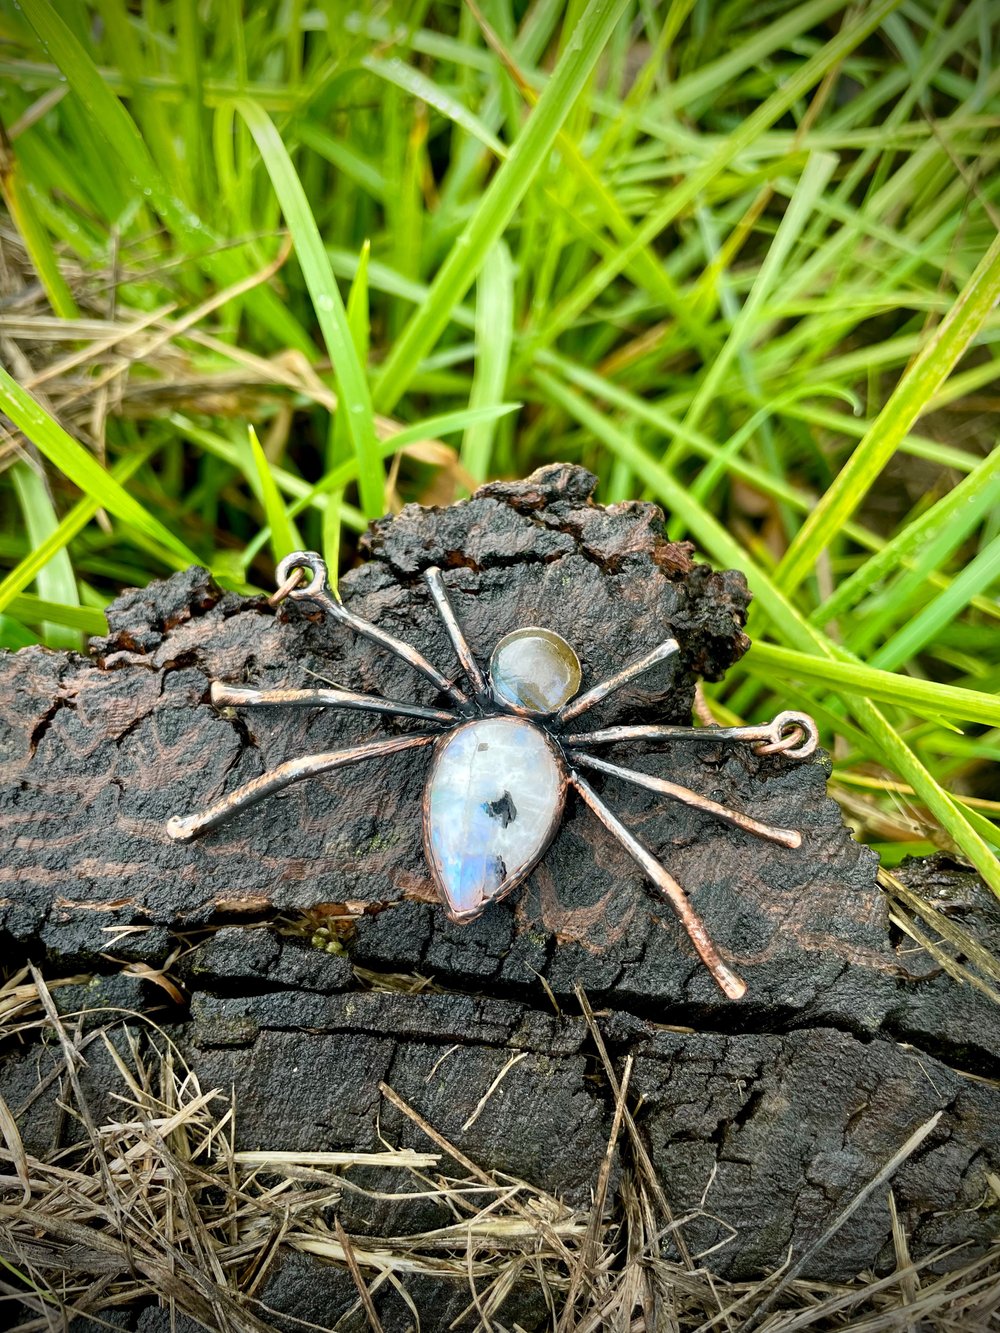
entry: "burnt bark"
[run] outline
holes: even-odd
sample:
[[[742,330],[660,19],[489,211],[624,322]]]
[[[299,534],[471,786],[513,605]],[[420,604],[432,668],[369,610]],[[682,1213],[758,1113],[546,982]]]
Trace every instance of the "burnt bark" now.
[[[584,1200],[604,1154],[613,1106],[572,992],[583,983],[617,1062],[633,1052],[639,1123],[675,1211],[702,1210],[688,1237],[695,1251],[731,1237],[708,1261],[723,1276],[750,1278],[797,1254],[932,1112],[945,1111],[937,1130],[896,1178],[896,1200],[916,1258],[944,1244],[984,1242],[991,1227],[981,1201],[1000,1139],[1000,1092],[965,1075],[996,1074],[999,1022],[990,1000],[897,947],[871,853],[852,840],[825,788],[829,761],[756,756],[745,746],[677,743],[663,749],[616,747],[607,754],[805,835],[797,851],[774,846],[613,779],[593,784],[686,888],[716,942],[750,986],[737,1005],[720,994],[666,906],[581,804],[570,799],[558,838],[526,886],[471,925],[455,926],[429,901],[418,811],[428,755],[420,751],[303,783],[189,846],[169,841],[164,824],[286,759],[412,728],[370,715],[273,709],[217,712],[207,700],[211,681],[309,687],[317,675],[351,689],[435,705],[432,688],[389,656],[302,608],[224,593],[199,569],[121,596],[108,611],[109,633],[84,657],[32,648],[0,657],[0,926],[10,958],[44,958],[52,969],[115,972],[108,959],[162,962],[178,932],[220,925],[183,964],[191,1011],[177,1014],[177,1034],[206,1086],[240,1088],[239,1146],[319,1149],[374,1145],[378,1134],[422,1148],[420,1131],[379,1097],[383,1079],[474,1160]],[[650,504],[595,506],[584,470],[558,465],[521,482],[486,485],[469,502],[440,510],[412,507],[371,527],[364,564],[341,580],[344,602],[451,671],[453,652],[419,575],[438,564],[470,643],[483,661],[500,635],[525,624],[546,624],[574,643],[587,687],[674,634],[682,653],[587,715],[590,726],[646,720],[689,724],[696,678],[718,679],[750,646],[742,630],[749,594],[742,576],[696,564],[691,547],[666,540],[662,514]],[[891,1263],[889,1216],[882,1192],[813,1261],[813,1275],[831,1279]],[[318,1281],[345,1307],[355,1300],[351,1281],[297,1255],[281,1270],[269,1303],[310,1319]],[[268,928],[330,903],[367,905],[338,956]],[[367,989],[374,973],[433,977],[435,992],[410,995]],[[33,1063],[22,1053],[0,1068],[0,1094],[18,1106]],[[957,866],[971,921],[996,930],[992,900]],[[405,1223],[390,1210],[347,1218],[354,1228],[384,1235]],[[512,1054],[522,1053],[487,1112],[461,1128]],[[57,1132],[36,1106],[21,1124],[26,1142],[42,1146]],[[443,1328],[465,1301],[438,1293],[441,1315]],[[546,1318],[528,1302],[511,1319]],[[140,982],[108,975],[107,986],[133,988]],[[915,865],[910,879],[945,874]]]

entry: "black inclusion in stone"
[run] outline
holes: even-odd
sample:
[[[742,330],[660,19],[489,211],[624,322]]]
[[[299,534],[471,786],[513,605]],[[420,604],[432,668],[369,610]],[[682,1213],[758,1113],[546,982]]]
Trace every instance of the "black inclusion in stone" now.
[[[484,803],[483,807],[487,814],[496,819],[500,820],[503,828],[507,828],[509,824],[517,818],[517,811],[509,791],[505,790],[500,798]]]

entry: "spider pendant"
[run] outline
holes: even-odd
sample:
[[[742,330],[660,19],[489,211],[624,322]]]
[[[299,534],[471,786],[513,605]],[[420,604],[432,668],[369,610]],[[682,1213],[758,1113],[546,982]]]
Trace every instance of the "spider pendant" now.
[[[167,833],[185,842],[228,820],[238,811],[301,779],[416,747],[433,746],[431,767],[423,798],[424,850],[439,898],[452,921],[467,924],[523,882],[543,857],[561,822],[567,789],[570,785],[675,909],[697,952],[727,997],[739,999],[747,986],[722,960],[680,885],[602,801],[580,772],[583,767],[645,788],[702,811],[754,835],[793,849],[801,844],[800,832],[770,826],[670,781],[612,763],[588,752],[620,741],[735,741],[753,743],[759,752],[803,759],[814,752],[819,738],[814,721],[804,713],[782,712],[768,725],[739,727],[617,726],[586,732],[575,731],[576,720],[626,683],[680,651],[672,637],[619,672],[578,695],[582,671],[575,651],[562,637],[547,628],[527,627],[510,632],[495,645],[486,675],[470,649],[448,599],[439,569],[427,569],[424,577],[471,689],[471,697],[412,647],[345,609],[329,588],[325,563],[315,552],[295,552],[278,564],[277,583],[294,600],[312,602],[333,618],[396,655],[431,682],[452,704],[448,709],[432,708],[338,689],[253,690],[213,682],[210,697],[217,706],[274,706],[345,708],[412,718],[429,725],[429,729],[365,742],[349,748],[288,761],[244,785],[201,812],[168,820]],[[304,586],[294,586],[304,570],[312,576]]]

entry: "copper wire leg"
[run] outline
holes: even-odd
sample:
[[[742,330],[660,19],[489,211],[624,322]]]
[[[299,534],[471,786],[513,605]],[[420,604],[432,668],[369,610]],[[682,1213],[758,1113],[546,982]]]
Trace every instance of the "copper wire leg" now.
[[[659,645],[650,652],[621,671],[564,705],[556,714],[556,720],[561,723],[571,720],[602,701],[631,680],[679,651],[679,645],[675,639],[671,638]]]
[[[239,787],[203,811],[183,817],[174,815],[167,822],[167,834],[174,840],[188,841],[225,822],[242,810],[300,780],[351,765],[365,760],[388,756],[405,750],[428,745],[439,739],[438,733],[418,733],[412,735],[384,738],[342,750],[312,755],[289,761]]]
[[[356,633],[378,644],[400,658],[430,681],[438,691],[448,694],[457,704],[464,705],[469,701],[462,690],[444,675],[413,647],[346,609],[335,597],[329,587],[326,564],[316,552],[294,552],[280,562],[276,570],[276,580],[279,586],[285,586],[296,569],[307,569],[313,576],[305,585],[291,588],[287,596],[294,601],[311,601],[334,619],[350,628]]]
[[[305,708],[340,708],[359,711],[413,717],[424,721],[453,725],[460,719],[453,713],[409,703],[384,699],[334,688],[285,689],[263,690],[235,687],[217,681],[212,683],[210,693],[212,703],[218,707],[244,707],[277,706]]]
[[[487,681],[465,637],[447,594],[440,569],[432,567],[424,571],[424,577],[439,614],[446,628],[458,658],[476,696],[485,698],[489,693]]]
[[[610,744],[622,741],[707,741],[732,740],[752,743],[759,754],[782,753],[788,758],[807,758],[815,752],[819,738],[816,722],[807,714],[785,710],[767,724],[730,727],[711,726],[695,727],[660,725],[627,725],[610,727],[563,737],[563,744],[576,747]]]
[[[585,802],[604,826],[625,848],[652,882],[671,903],[699,955],[718,985],[730,999],[740,999],[746,993],[746,983],[723,962],[709,936],[704,924],[691,905],[683,889],[664,868],[599,798],[593,790],[577,772],[570,770],[570,780]]]
[[[633,770],[574,751],[570,756],[572,761],[600,771],[635,785],[651,790],[706,813],[756,836],[792,848],[800,847],[803,836],[797,831],[767,825],[671,781]]]

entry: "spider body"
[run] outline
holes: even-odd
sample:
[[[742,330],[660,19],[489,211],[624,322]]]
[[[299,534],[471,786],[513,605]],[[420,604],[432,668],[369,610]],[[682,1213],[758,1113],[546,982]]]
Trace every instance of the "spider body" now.
[[[769,826],[668,780],[614,764],[589,753],[590,749],[622,741],[667,742],[732,740],[753,743],[758,750],[802,759],[814,751],[818,738],[814,721],[803,713],[782,713],[769,724],[753,727],[620,726],[580,733],[568,725],[630,680],[680,651],[676,640],[670,638],[611,677],[578,694],[583,672],[572,645],[548,628],[528,626],[504,636],[494,648],[486,676],[460,630],[439,570],[425,570],[425,580],[471,688],[471,697],[412,647],[346,610],[329,591],[323,560],[313,552],[296,552],[278,565],[277,580],[289,597],[314,603],[336,620],[395,654],[427,678],[449,702],[449,708],[427,707],[333,689],[259,691],[212,683],[211,700],[219,706],[339,707],[413,718],[432,728],[369,741],[350,748],[289,761],[255,779],[195,815],[170,818],[167,833],[184,842],[228,820],[235,813],[300,779],[413,748],[434,746],[423,801],[424,850],[439,899],[453,921],[467,924],[522,883],[538,864],[558,830],[570,786],[673,906],[700,956],[725,994],[740,999],[746,986],[722,960],[684,892],[649,850],[621,823],[579,771],[590,768],[687,804],[745,831],[793,849],[802,842],[799,832]],[[295,584],[303,569],[313,576],[304,587]]]
[[[514,716],[501,715],[468,721],[450,732],[436,744],[423,802],[425,856],[450,919],[460,923],[475,920],[489,903],[507,895],[530,874],[547,849],[561,821],[568,779],[565,761],[557,744],[534,722]]]

